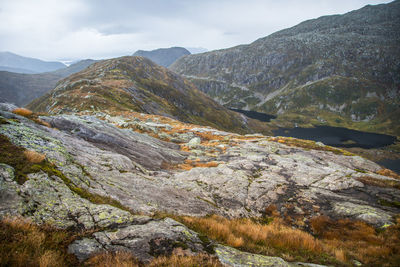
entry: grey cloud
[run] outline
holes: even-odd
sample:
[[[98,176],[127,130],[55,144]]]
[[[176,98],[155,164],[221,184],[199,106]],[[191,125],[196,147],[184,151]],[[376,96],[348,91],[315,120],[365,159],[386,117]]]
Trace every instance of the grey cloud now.
[[[209,50],[223,48],[251,42],[283,28],[290,27],[302,21],[324,15],[342,13],[357,9],[367,4],[375,4],[389,2],[384,0],[324,0],[320,1],[306,0],[301,1],[291,0],[280,1],[264,0],[167,0],[116,0],[112,1],[100,0],[1,0],[0,8],[0,51],[8,50],[19,54],[51,60],[62,58],[102,58],[120,56],[130,54],[139,49],[149,50],[161,47],[177,46],[192,47],[204,47]]]

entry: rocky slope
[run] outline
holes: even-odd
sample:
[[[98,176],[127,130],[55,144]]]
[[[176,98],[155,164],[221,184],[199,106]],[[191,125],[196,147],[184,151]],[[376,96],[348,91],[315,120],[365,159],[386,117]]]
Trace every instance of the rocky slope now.
[[[335,219],[359,220],[382,229],[395,223],[395,217],[399,212],[399,180],[381,174],[391,174],[375,163],[341,150],[308,141],[286,138],[267,137],[260,135],[240,135],[191,124],[185,124],[170,118],[133,112],[127,112],[117,116],[91,110],[69,115],[61,114],[41,117],[36,122],[10,112],[15,107],[0,104],[0,161],[0,215],[22,215],[39,224],[46,223],[62,228],[91,230],[92,234],[74,241],[68,250],[81,260],[85,260],[94,254],[109,250],[127,250],[145,263],[157,255],[170,254],[178,247],[189,253],[210,252],[210,241],[171,218],[158,219],[153,215],[162,212],[176,215],[197,216],[217,214],[230,218],[246,217],[259,218],[265,216],[266,208],[276,205],[276,211],[292,221],[294,227],[305,227],[313,217],[323,215]],[[234,266],[297,266],[301,263],[289,263],[279,258],[245,253],[229,247],[213,244],[213,249],[221,262]],[[38,161],[26,156],[25,149],[46,157]]]
[[[51,62],[43,61],[38,59],[25,57],[13,53],[7,52],[0,52],[0,70],[13,71],[20,73],[38,73],[54,71],[66,67],[63,63],[59,62]]]
[[[364,130],[382,132],[399,135],[400,131],[398,122],[400,98],[399,90],[400,82],[400,50],[398,44],[400,40],[400,1],[395,1],[388,4],[369,6],[342,15],[326,16],[304,22],[291,28],[283,30],[257,40],[250,44],[201,54],[185,56],[173,64],[170,69],[184,75],[196,84],[200,90],[205,92],[221,103],[229,107],[253,110],[278,115],[277,124],[283,126],[322,124],[347,127]]]
[[[192,54],[188,51],[188,50],[182,47],[173,47],[169,48],[162,48],[150,51],[139,50],[134,53],[133,56],[141,56],[147,58],[161,66],[168,67],[178,59],[183,56]]]
[[[163,115],[176,118],[182,121],[214,126],[218,128],[240,132],[264,129],[259,123],[253,120],[245,118],[223,107],[195,88],[195,86],[183,78],[143,57],[123,57],[99,62],[59,82],[56,88],[28,105],[33,111],[54,113],[75,112],[89,109],[114,113],[135,111],[153,114]]]
[[[55,87],[56,83],[63,78],[80,71],[84,69],[95,62],[94,60],[87,59],[89,60],[83,60],[69,66],[55,71],[37,74],[23,74],[4,71],[0,71],[0,97],[1,101],[14,103],[21,106],[27,104],[36,98],[41,96]]]

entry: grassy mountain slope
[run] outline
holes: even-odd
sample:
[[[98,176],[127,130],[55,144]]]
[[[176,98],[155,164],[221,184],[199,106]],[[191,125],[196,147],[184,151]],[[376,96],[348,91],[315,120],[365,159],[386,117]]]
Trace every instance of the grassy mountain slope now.
[[[246,132],[250,131],[249,127],[255,129],[259,124],[251,120],[246,120],[235,112],[230,111],[217,103],[195,88],[195,86],[180,76],[162,67],[143,57],[122,57],[95,63],[88,68],[65,79],[58,83],[57,87],[42,97],[33,101],[27,106],[36,111],[54,113],[73,112],[87,110],[105,111],[109,113],[118,112],[129,112],[133,111],[167,116],[176,118],[182,121],[205,125],[210,125],[222,129],[240,132]]]
[[[400,97],[399,91],[400,81],[400,0],[391,3],[367,7],[341,15],[326,16],[304,22],[294,27],[277,32],[250,44],[201,54],[185,56],[173,64],[170,68],[178,73],[183,74],[196,84],[198,88],[226,106],[260,111],[279,115],[275,123],[286,126],[320,124],[336,125],[371,131],[376,131],[400,135],[398,120]]]

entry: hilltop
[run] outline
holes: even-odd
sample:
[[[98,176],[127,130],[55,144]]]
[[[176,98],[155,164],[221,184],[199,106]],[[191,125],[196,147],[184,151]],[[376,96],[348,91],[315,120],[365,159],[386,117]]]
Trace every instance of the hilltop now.
[[[28,107],[37,112],[47,112],[53,114],[91,110],[111,113],[132,112],[132,111],[167,116],[186,122],[213,126],[221,129],[242,132],[248,132],[265,129],[256,121],[244,117],[223,107],[198,90],[192,83],[165,68],[158,65],[143,57],[122,57],[95,63],[81,72],[74,74],[59,82],[56,88],[29,104]]]

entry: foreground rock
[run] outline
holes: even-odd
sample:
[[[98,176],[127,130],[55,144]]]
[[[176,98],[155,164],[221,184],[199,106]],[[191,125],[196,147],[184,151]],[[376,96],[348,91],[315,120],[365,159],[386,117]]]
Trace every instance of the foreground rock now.
[[[370,161],[338,149],[296,139],[272,138],[259,135],[245,136],[194,125],[181,123],[164,117],[134,113],[119,115],[89,112],[82,114],[40,117],[41,124],[9,112],[8,105],[0,105],[0,135],[12,144],[44,155],[46,159],[31,166],[32,170],[23,180],[19,179],[22,170],[20,165],[0,163],[0,216],[19,215],[30,218],[38,224],[47,223],[63,228],[95,231],[92,235],[72,243],[69,250],[81,260],[106,250],[129,250],[139,259],[146,262],[158,255],[167,255],[179,249],[188,255],[209,250],[209,246],[199,235],[172,219],[155,219],[148,217],[160,211],[180,215],[201,216],[217,214],[229,217],[257,217],[265,215],[267,208],[276,207],[276,211],[300,228],[313,217],[323,215],[338,219],[346,218],[362,220],[377,227],[385,227],[391,224],[400,210],[399,180],[378,174],[383,172],[380,166]],[[294,266],[280,259],[242,253],[227,247],[218,247],[216,252],[222,262],[236,266],[245,266],[253,262],[286,266]],[[46,127],[43,122],[49,123],[53,128]]]
[[[120,117],[116,120],[103,121],[93,116],[71,116],[61,115],[41,118],[59,129],[47,128],[17,115],[3,111],[0,115],[8,119],[9,123],[1,125],[1,133],[17,145],[45,154],[47,159],[76,186],[91,193],[117,200],[124,206],[134,211],[148,214],[163,211],[184,215],[202,216],[215,213],[230,217],[261,216],[267,207],[274,204],[280,213],[308,218],[322,214],[337,218],[345,217],[363,220],[377,226],[390,224],[393,217],[398,211],[397,206],[381,205],[383,203],[400,201],[397,179],[377,174],[381,166],[357,156],[341,155],[339,150],[334,153],[330,151],[300,148],[273,141],[263,136],[240,136],[208,128],[192,127],[185,130],[179,125],[180,133],[175,133],[173,123],[168,127],[160,123],[146,122],[156,138],[166,132],[170,135],[189,135],[187,146],[165,142],[153,137],[132,131],[131,122],[138,119]],[[17,191],[21,191],[20,198],[31,199],[38,187],[68,189],[59,178],[53,178],[39,173],[30,176],[25,185],[14,185]],[[49,202],[46,195],[35,202],[38,207],[45,206]],[[71,197],[56,199],[70,207]],[[41,218],[40,209],[30,212],[32,217]],[[112,125],[118,120],[119,128]],[[122,125],[130,126],[124,130]]]
[[[169,218],[161,220],[155,220],[143,217],[140,221],[135,224],[131,224],[108,230],[94,233],[91,237],[78,240],[73,243],[69,246],[69,252],[75,254],[79,260],[85,260],[92,255],[107,251],[112,251],[123,250],[131,252],[137,258],[147,263],[156,256],[163,255],[169,255],[176,250],[183,250],[186,255],[192,255],[199,252],[204,252],[204,250],[209,250],[208,244],[201,241],[197,234],[187,228],[183,225]]]

